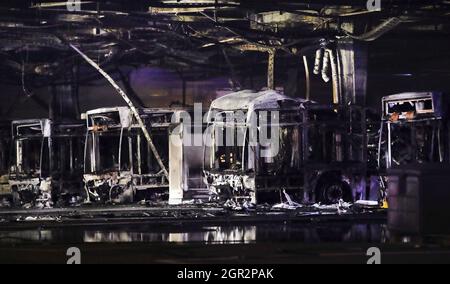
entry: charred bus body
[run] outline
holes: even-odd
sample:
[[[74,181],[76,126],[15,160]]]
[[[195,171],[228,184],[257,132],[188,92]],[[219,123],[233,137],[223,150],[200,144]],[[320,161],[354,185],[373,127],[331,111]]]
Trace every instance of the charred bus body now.
[[[204,173],[205,181],[213,198],[222,200],[233,199],[238,202],[269,203],[280,201],[280,193],[284,191],[299,201],[308,202],[334,203],[340,200],[349,201],[365,198],[367,187],[367,147],[366,110],[362,108],[343,106],[325,106],[287,97],[274,91],[256,93],[251,91],[243,91],[222,97],[212,103],[208,119],[208,127],[205,151]],[[269,137],[267,141],[260,140],[264,137]]]
[[[99,202],[130,203],[138,199],[166,199],[169,186],[168,179],[149,146],[141,127],[137,122],[129,108],[125,107],[115,107],[89,111],[85,115],[88,130],[86,138],[84,182],[89,201]],[[153,140],[154,144],[163,163],[167,166],[168,162],[169,142],[169,129],[173,111],[161,109],[140,109],[140,115]]]
[[[204,171],[205,181],[214,199],[234,199],[238,202],[249,201],[255,203],[264,201],[266,194],[283,188],[291,193],[299,193],[302,186],[302,177],[298,175],[301,157],[299,152],[301,111],[301,102],[279,94],[273,91],[258,93],[250,91],[244,91],[230,94],[216,100],[212,103],[208,117],[208,124],[206,136]],[[262,136],[268,140],[261,144]],[[269,137],[269,132],[275,137]]]
[[[378,186],[371,183],[372,176],[378,178],[375,165],[370,166],[369,134],[376,133],[376,128],[368,130],[369,121],[367,109],[357,106],[305,104],[303,112],[302,127],[302,152],[303,158],[301,171],[304,176],[304,201],[326,203],[324,204],[336,203],[342,200],[349,202],[364,199],[370,199],[377,200],[381,198]]]
[[[392,167],[406,165],[416,163],[450,163],[450,100],[448,95],[438,92],[421,92],[419,93],[403,93],[384,97],[382,101],[383,113],[381,135],[379,143],[379,152],[378,161],[381,172]]]
[[[15,205],[33,204],[39,207],[50,207],[56,205],[68,205],[80,202],[83,198],[82,184],[83,162],[83,155],[85,128],[84,124],[78,122],[72,123],[55,123],[47,118],[38,120],[12,121],[12,152],[10,164],[9,184],[11,188],[13,199]]]

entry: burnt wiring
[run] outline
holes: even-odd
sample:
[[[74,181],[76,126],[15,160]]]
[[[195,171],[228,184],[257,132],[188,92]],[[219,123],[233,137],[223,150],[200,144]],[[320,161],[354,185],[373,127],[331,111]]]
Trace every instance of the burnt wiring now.
[[[294,45],[296,43],[292,43],[284,45],[280,43],[281,44],[276,45],[264,44],[250,40],[241,34],[226,25],[220,24],[219,23],[215,21],[216,20],[203,12],[200,12],[203,16],[212,21],[220,27],[241,38],[246,42],[249,44],[251,44],[264,48],[272,48],[281,49],[287,52],[287,53],[291,53],[291,52],[287,47]]]
[[[385,34],[394,29],[401,24],[404,20],[398,17],[394,17],[385,21],[368,32],[365,33],[360,35],[357,35],[346,32],[346,35],[354,39],[364,41],[374,41]]]
[[[156,1],[144,10],[136,10],[130,9],[125,12],[116,12],[110,7],[116,7],[117,3],[105,3],[95,8],[72,12],[65,9],[43,8],[39,10],[39,19],[32,22],[19,20],[14,23],[0,23],[0,32],[6,31],[7,39],[0,44],[1,52],[6,54],[5,58],[12,63],[4,66],[20,70],[20,81],[24,94],[31,97],[30,80],[27,74],[38,74],[32,77],[35,86],[57,80],[58,74],[66,68],[69,60],[58,62],[59,65],[41,64],[28,60],[14,60],[14,52],[25,47],[34,51],[50,49],[48,62],[52,62],[56,54],[66,55],[69,51],[65,42],[57,40],[64,37],[80,44],[87,53],[105,68],[111,63],[117,64],[121,61],[138,64],[165,64],[170,68],[204,68],[208,72],[225,73],[229,68],[217,67],[215,53],[226,47],[230,62],[235,62],[235,56],[241,56],[239,46],[243,44],[253,45],[259,48],[272,48],[283,51],[282,56],[304,55],[319,48],[317,41],[321,39],[332,40],[338,36],[343,36],[364,41],[373,41],[405,22],[416,22],[433,17],[448,16],[448,1],[437,1],[436,5],[431,7],[415,2],[406,7],[397,3],[391,3],[381,12],[368,11],[354,4],[344,9],[319,3],[315,4],[295,3],[288,1],[281,3],[263,3],[257,10],[251,9],[246,3],[239,1],[235,3],[204,3],[200,5]],[[292,27],[280,28],[276,25],[257,20],[257,16],[265,13],[291,13],[299,16],[297,20],[292,20]],[[372,21],[381,21],[380,25],[366,33],[360,34],[342,30],[341,21],[353,20],[354,16],[365,23]],[[18,19],[27,19],[34,16],[36,9],[16,9],[10,12]],[[216,50],[200,50],[204,45],[220,47]],[[101,44],[111,40],[117,45],[113,48]],[[180,13],[171,11],[170,9],[188,9]],[[8,79],[13,74],[3,74],[3,80]],[[96,34],[93,29],[101,30],[106,33]],[[237,40],[225,41],[233,36]],[[9,35],[13,28],[17,33]],[[187,8],[205,8],[191,10]],[[407,9],[407,16],[402,16]],[[0,13],[7,11],[0,9]],[[366,18],[361,16],[371,15]]]
[[[30,97],[33,96],[33,92],[28,91],[27,86],[26,88],[25,75],[25,64],[26,64],[25,60],[22,60],[21,80],[22,85],[22,89],[26,97]],[[28,57],[29,55],[27,50],[26,57],[26,59],[27,63],[29,59]]]

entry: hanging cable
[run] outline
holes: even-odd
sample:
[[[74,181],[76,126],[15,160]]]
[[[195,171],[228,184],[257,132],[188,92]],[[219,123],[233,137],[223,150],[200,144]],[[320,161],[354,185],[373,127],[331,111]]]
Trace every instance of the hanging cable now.
[[[25,80],[25,64],[26,64],[24,59],[22,60],[21,77],[22,89],[24,93],[27,97],[31,97],[33,94],[33,92],[28,91],[26,87]],[[28,50],[26,56],[26,60],[28,63]]]
[[[303,60],[305,71],[306,90],[306,94],[305,96],[306,100],[310,101],[310,89],[311,91],[310,84],[310,74],[309,70],[308,61],[306,56],[303,56]]]

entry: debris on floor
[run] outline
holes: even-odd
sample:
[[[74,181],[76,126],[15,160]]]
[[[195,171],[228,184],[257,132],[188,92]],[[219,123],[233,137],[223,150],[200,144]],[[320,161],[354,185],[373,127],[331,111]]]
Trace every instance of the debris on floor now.
[[[15,220],[18,222],[29,222],[54,221],[59,222],[63,219],[61,217],[43,216],[29,216],[25,217],[20,217]]]
[[[231,199],[228,199],[223,205],[223,207],[229,209],[233,211],[253,211],[257,209],[257,206],[249,201],[244,201],[242,204],[235,201]]]
[[[283,190],[283,193],[287,201],[283,203],[277,204],[273,206],[272,205],[272,210],[295,210],[303,207],[301,204],[294,202],[290,196],[289,196],[285,190]]]
[[[96,223],[112,223],[126,219],[135,222],[166,222],[195,222],[214,219],[221,220],[231,218],[239,218],[243,219],[261,218],[261,220],[273,219],[282,220],[296,218],[307,220],[311,218],[330,218],[353,216],[357,218],[359,214],[373,213],[377,216],[385,217],[385,210],[378,208],[374,209],[362,208],[343,202],[332,205],[323,205],[319,204],[309,205],[301,205],[288,199],[288,201],[272,207],[266,204],[255,205],[248,201],[238,205],[235,201],[229,200],[226,207],[221,204],[205,203],[200,206],[195,204],[175,207],[165,206],[150,207],[145,205],[125,206],[84,206],[77,208],[56,208],[43,210],[33,207],[32,209],[0,210],[1,225],[10,223],[12,226],[16,223],[22,226],[40,226],[47,223],[63,224],[67,222]]]
[[[355,206],[359,208],[370,209],[376,209],[380,208],[380,203],[377,201],[363,200],[359,200],[355,202],[354,205]]]
[[[318,210],[329,211],[339,214],[343,214],[348,212],[352,205],[351,203],[345,202],[343,200],[339,200],[339,201],[337,204],[325,205],[320,204],[320,203],[312,205],[312,207]]]
[[[323,210],[344,209],[348,209],[353,205],[350,203],[345,202],[341,200],[340,199],[339,203],[328,205],[323,205],[319,203],[317,203],[311,206],[317,209]]]
[[[277,204],[273,206],[272,205],[272,210],[295,210],[299,208],[302,208],[302,206],[298,204],[296,205],[291,205],[287,203],[279,203],[281,204]]]
[[[250,210],[254,210],[256,209],[256,205],[255,204],[250,202],[251,201],[245,201],[242,206],[245,210],[249,211]]]
[[[193,199],[189,200],[184,200],[182,203],[182,205],[198,205],[203,204],[203,201],[199,199]]]
[[[226,208],[230,209],[234,211],[239,211],[243,210],[243,207],[233,200],[231,199],[230,199],[226,201],[223,206]]]

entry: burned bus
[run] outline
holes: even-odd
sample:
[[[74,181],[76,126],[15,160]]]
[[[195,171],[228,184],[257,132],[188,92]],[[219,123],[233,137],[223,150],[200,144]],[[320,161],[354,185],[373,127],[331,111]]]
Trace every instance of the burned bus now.
[[[286,194],[295,200],[307,203],[311,202],[334,203],[344,200],[349,202],[365,198],[367,194],[367,162],[366,109],[357,107],[333,105],[321,105],[299,99],[290,98],[273,91],[256,92],[250,91],[243,91],[227,95],[216,100],[212,103],[208,117],[204,156],[204,178],[213,200],[232,200],[238,203],[248,202],[255,203],[270,203],[279,202]]]
[[[379,153],[378,160],[381,171],[397,166],[420,163],[450,163],[450,118],[449,114],[450,102],[449,96],[439,92],[419,92],[417,93],[405,93],[388,96],[382,99],[382,107],[383,113],[381,134],[379,142]]]
[[[83,200],[82,179],[85,126],[81,122],[67,123],[57,123],[47,119],[37,119],[33,120],[12,121],[12,155],[10,163],[9,184],[12,191],[14,205],[28,205],[39,207],[63,206],[77,204]]]
[[[302,124],[302,173],[304,177],[304,201],[332,204],[340,201],[351,202],[362,200],[369,200],[378,201],[382,198],[379,185],[371,180],[379,178],[376,169],[376,164],[369,163],[372,157],[369,147],[370,137],[377,132],[377,127],[372,127],[372,121],[373,117],[370,110],[356,105],[342,105],[304,104]]]
[[[208,123],[206,133],[204,157],[204,173],[205,181],[211,194],[214,199],[233,199],[240,203],[247,201],[255,203],[265,201],[265,194],[284,189],[291,193],[300,193],[303,178],[299,173],[301,156],[300,147],[301,102],[271,91],[256,93],[252,91],[242,91],[224,96],[212,102],[207,119]],[[268,141],[263,145],[259,136],[264,130]],[[277,137],[270,137],[268,132]]]
[[[129,203],[141,200],[164,200],[168,198],[169,181],[144,135],[141,127],[128,107],[115,107],[92,110],[83,115],[86,120],[88,130],[86,140],[84,171],[84,183],[89,201],[104,203]],[[154,145],[163,164],[167,167],[169,160],[169,131],[173,110],[155,109],[140,109],[140,115],[145,126],[152,138]]]

